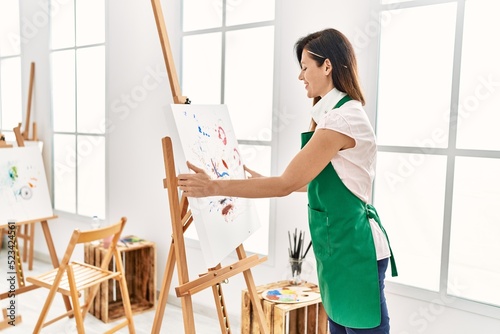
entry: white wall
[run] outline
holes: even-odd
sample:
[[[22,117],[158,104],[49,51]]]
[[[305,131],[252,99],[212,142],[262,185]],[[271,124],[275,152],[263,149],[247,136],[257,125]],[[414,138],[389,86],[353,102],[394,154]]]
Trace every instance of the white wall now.
[[[137,235],[157,243],[158,289],[160,287],[170,242],[171,231],[167,196],[162,184],[164,173],[161,138],[172,134],[173,125],[166,115],[172,99],[150,2],[109,0],[109,15],[107,44],[108,68],[108,120],[110,125],[108,139],[108,220],[116,221],[122,215],[129,219],[125,233]],[[367,99],[366,109],[373,121],[375,108],[376,66],[375,10],[369,5],[375,1],[353,0],[349,1],[331,0],[278,0],[276,39],[276,96],[275,107],[282,116],[277,127],[278,145],[276,152],[278,164],[276,171],[281,172],[300,147],[299,134],[307,128],[309,120],[308,112],[311,102],[306,98],[303,84],[297,79],[299,68],[294,57],[293,46],[298,38],[316,30],[331,27],[341,30],[350,38],[357,50],[361,76]],[[418,333],[472,333],[481,328],[480,333],[499,333],[500,321],[447,307],[437,308],[435,304],[388,293],[388,300],[391,313],[393,333],[399,334]],[[288,197],[276,200],[276,220],[270,244],[271,259],[252,270],[257,285],[283,279],[286,266],[288,241],[285,232],[293,228],[307,230],[306,194],[294,194]],[[46,166],[50,170],[51,143],[48,46],[48,25],[40,24],[36,33],[23,47],[23,77],[28,77],[30,61],[36,61],[37,65],[34,117],[40,128],[40,137],[45,143],[44,158]],[[165,0],[163,6],[172,49],[179,69],[180,0]],[[61,214],[60,218],[50,223],[58,254],[62,254],[71,230],[76,227],[85,227],[88,221]],[[241,274],[230,279],[223,287],[231,323],[239,323],[241,290],[246,287]],[[206,271],[200,251],[191,245],[187,250],[190,276],[194,278]],[[21,1],[21,16],[28,22],[44,11],[38,1]],[[205,291],[194,296],[196,307],[216,317],[211,292]],[[36,250],[39,256],[47,253],[41,230],[37,230]],[[175,272],[170,293],[172,302],[179,303],[172,288],[178,285]],[[227,264],[235,260],[234,256],[222,264]]]

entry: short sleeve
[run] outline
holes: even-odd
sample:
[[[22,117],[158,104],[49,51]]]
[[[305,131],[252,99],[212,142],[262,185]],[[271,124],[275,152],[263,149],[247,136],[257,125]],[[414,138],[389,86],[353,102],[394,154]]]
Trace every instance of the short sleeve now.
[[[337,132],[341,133],[353,138],[353,135],[350,126],[346,120],[342,115],[337,112],[337,109],[333,109],[325,115],[317,125],[316,129],[326,129],[333,130]]]

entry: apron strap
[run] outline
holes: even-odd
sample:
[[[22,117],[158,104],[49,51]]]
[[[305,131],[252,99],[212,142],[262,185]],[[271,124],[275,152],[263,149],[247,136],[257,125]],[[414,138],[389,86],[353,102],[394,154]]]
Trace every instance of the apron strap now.
[[[332,108],[334,109],[339,108],[345,103],[352,99],[349,95],[345,95],[342,99],[337,102],[337,104]]]
[[[392,277],[394,277],[398,276],[397,268],[396,265],[394,257],[390,244],[388,236],[384,228],[381,223],[379,216],[374,206],[370,204],[366,204],[366,210],[368,218],[374,219],[377,223],[386,237],[388,244],[391,256],[390,258],[391,264],[391,271]]]

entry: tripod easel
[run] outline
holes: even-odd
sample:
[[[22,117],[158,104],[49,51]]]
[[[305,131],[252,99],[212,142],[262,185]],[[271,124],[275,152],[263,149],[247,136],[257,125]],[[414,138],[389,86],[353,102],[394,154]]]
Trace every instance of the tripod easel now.
[[[33,270],[34,232],[36,223],[40,222],[48,248],[52,263],[55,269],[59,266],[59,262],[48,225],[48,220],[57,218],[57,216],[53,216],[30,220],[15,222],[10,222],[4,225],[0,224],[0,250],[2,245],[3,235],[7,234],[8,238],[7,251],[9,260],[8,270],[7,274],[11,281],[11,285],[9,290],[5,292],[0,292],[0,300],[11,299],[17,295],[39,288],[39,286],[31,285],[27,285],[25,279],[22,262],[28,260],[28,269]],[[3,317],[0,321],[0,330],[7,328],[11,326],[20,324],[23,321],[21,315],[14,316],[11,314],[12,310],[2,309],[2,313]],[[24,140],[20,131],[20,125],[14,129],[17,143],[19,147],[24,147]],[[71,305],[68,296],[62,296],[67,310],[71,310]],[[24,251],[21,260],[21,255],[19,249],[19,239],[24,239]],[[15,305],[13,305],[12,300],[10,305],[15,311]]]
[[[179,198],[171,137],[164,137],[162,143],[166,177],[163,181],[164,188],[167,188],[172,228],[172,238],[152,329],[151,333],[159,334],[162,322],[175,265],[177,264],[179,286],[175,288],[176,294],[181,300],[185,333],[196,333],[195,328],[192,299],[192,295],[208,288],[212,289],[217,311],[221,333],[231,333],[221,283],[236,274],[243,273],[250,297],[256,311],[256,318],[262,333],[269,333],[263,311],[250,268],[264,262],[267,258],[259,258],[256,254],[247,258],[243,245],[239,245],[236,249],[238,261],[230,265],[222,267],[221,264],[209,269],[207,273],[203,274],[198,278],[190,281],[189,277],[184,239],[184,232],[193,221],[187,197],[183,195]],[[164,58],[169,78],[174,103],[181,104],[189,104],[190,100],[180,94],[180,88],[169,43],[160,0],[151,0]]]
[[[31,61],[30,71],[30,75],[29,86],[27,106],[26,115],[26,119],[25,128],[22,134],[23,139],[26,140],[36,141],[38,140],[37,135],[37,127],[36,122],[33,122],[33,131],[32,135],[33,137],[31,139],[29,138],[30,126],[31,107],[33,98],[33,92],[35,73],[35,63]]]

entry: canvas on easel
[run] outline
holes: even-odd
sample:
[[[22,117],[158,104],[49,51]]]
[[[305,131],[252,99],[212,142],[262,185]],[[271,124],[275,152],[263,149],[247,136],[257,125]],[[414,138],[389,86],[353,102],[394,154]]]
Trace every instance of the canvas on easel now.
[[[38,146],[30,146],[26,147],[19,147],[0,149],[0,225],[7,224],[9,220],[19,222],[33,220],[43,217],[48,217],[53,216],[52,207],[41,153]]]
[[[203,169],[209,174],[212,179],[245,179],[245,173],[237,141],[226,105],[189,105],[173,104],[171,106],[184,154],[186,160]],[[257,230],[260,226],[254,203],[251,199],[234,197],[226,197],[219,196],[203,198],[189,198],[190,206],[204,259],[208,267],[215,267]]]

